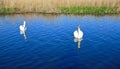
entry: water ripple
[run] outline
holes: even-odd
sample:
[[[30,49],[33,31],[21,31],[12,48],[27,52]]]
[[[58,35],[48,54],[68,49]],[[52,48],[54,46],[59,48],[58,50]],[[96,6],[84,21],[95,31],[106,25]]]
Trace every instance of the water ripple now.
[[[37,16],[31,16],[28,18],[23,17],[25,16],[16,16],[14,21],[11,16],[9,16],[1,17],[0,24],[0,69],[9,69],[7,68],[16,69],[54,69],[104,69],[119,69],[120,55],[119,57],[120,49],[120,35],[120,30],[119,32],[120,26],[120,19],[116,16],[101,16],[97,17],[93,16],[87,16],[63,15],[55,16],[55,18],[49,18],[45,16],[39,16],[35,15]],[[74,42],[73,32],[76,30],[78,25],[80,25],[81,29],[84,33],[83,39],[80,43],[80,50],[77,49],[78,47],[77,43]],[[24,40],[23,35],[20,35],[19,26],[25,19],[26,21],[26,25],[27,29],[26,34],[27,38],[28,39]]]

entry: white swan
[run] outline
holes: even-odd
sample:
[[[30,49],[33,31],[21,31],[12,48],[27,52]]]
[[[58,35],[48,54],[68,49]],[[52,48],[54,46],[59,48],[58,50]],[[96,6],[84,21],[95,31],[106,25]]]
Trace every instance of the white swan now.
[[[23,34],[25,41],[27,37],[26,36],[26,22],[24,21],[23,25],[20,25],[19,28],[20,30],[20,34]]]
[[[24,21],[23,25],[21,25],[19,26],[20,32],[21,34],[25,33],[26,29],[26,22]]]
[[[74,38],[81,39],[82,39],[83,35],[83,33],[80,29],[80,26],[78,26],[78,30],[74,31]]]

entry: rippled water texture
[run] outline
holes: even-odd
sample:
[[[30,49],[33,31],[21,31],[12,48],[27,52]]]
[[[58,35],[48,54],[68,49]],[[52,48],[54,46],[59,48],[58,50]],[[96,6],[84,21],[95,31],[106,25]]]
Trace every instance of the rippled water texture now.
[[[18,15],[11,16],[13,15],[9,16],[1,16],[0,19],[0,69],[120,69],[120,17],[118,16],[94,16],[88,15],[84,16],[66,15],[22,15],[24,16]],[[83,39],[79,42],[74,42],[73,32],[76,30],[78,25],[80,25],[82,31],[83,31],[84,35]],[[22,35],[20,33],[19,26],[23,23],[24,19],[26,22],[26,28],[27,26],[26,34]],[[25,41],[24,36],[26,36],[26,40]]]

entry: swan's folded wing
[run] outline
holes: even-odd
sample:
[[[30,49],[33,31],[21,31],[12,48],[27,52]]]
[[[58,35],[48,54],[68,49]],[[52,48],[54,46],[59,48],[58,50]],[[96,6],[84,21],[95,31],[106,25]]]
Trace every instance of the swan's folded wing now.
[[[78,32],[76,31],[74,31],[74,37],[77,38],[78,36]]]
[[[81,39],[83,36],[83,32],[81,30],[79,36]]]

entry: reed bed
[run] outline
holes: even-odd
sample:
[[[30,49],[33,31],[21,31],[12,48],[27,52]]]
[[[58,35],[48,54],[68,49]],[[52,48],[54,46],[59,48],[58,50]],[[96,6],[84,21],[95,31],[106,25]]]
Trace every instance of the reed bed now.
[[[100,6],[105,7],[110,7],[108,8],[112,7],[112,8],[116,7],[117,8],[113,11],[116,12],[114,11],[119,12],[120,12],[120,0],[0,0],[0,13],[4,13],[17,12],[22,12],[20,13],[25,12],[36,12],[51,13],[58,13],[62,12],[63,9],[62,10],[58,8],[63,8],[71,9],[71,7],[75,7],[76,10],[76,7],[85,7],[83,8],[92,7],[102,7]],[[79,12],[80,11],[76,12],[79,13]],[[67,10],[66,12],[68,12]]]

